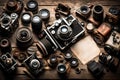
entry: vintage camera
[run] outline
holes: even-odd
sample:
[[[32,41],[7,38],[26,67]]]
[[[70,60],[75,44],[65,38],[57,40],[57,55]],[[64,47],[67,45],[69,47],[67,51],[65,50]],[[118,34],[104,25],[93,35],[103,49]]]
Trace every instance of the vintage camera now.
[[[14,12],[15,13],[20,14],[22,12],[24,5],[22,0],[8,0],[4,8],[5,12],[8,14],[10,14]]]
[[[45,28],[44,31],[46,34],[46,35],[42,40],[41,39],[39,43],[40,43],[42,49],[44,49],[44,53],[45,51],[48,55],[51,51],[52,50],[53,50],[53,51],[59,48],[60,50],[64,50],[65,49],[73,43],[75,43],[77,39],[82,37],[84,34],[85,30],[83,26],[71,15],[67,16],[69,17],[58,19],[60,20],[56,20],[49,28],[48,26],[46,30]],[[52,47],[53,49],[51,49]],[[43,50],[42,51],[43,53]]]
[[[92,10],[88,7],[90,6],[84,5],[82,6],[78,9],[76,11],[76,15],[80,17],[85,20],[90,17],[91,11]]]
[[[101,53],[99,56],[99,62],[104,65],[108,67],[110,67],[108,68],[112,71],[116,71],[119,64],[119,59],[112,56],[108,54]]]
[[[54,42],[55,43],[56,43],[61,50],[63,50],[67,47],[72,43],[74,43],[77,39],[78,37],[83,36],[83,35],[85,31],[84,27],[80,24],[82,23],[80,23],[71,15],[65,18],[60,19],[55,21],[52,26],[48,27],[45,31],[47,33],[51,36]]]
[[[10,53],[7,53],[3,55],[0,57],[0,66],[2,67],[3,71],[8,72],[6,73],[10,73],[14,71],[15,71],[17,63],[15,59],[14,59]]]
[[[16,13],[12,13],[10,16],[5,13],[3,13],[0,20],[0,32],[1,36],[7,36],[14,32],[14,31],[18,26],[19,25],[18,20],[18,15]]]
[[[107,53],[118,57],[119,59],[120,57],[120,33],[119,33],[115,31],[113,31],[106,43],[104,47],[104,49]]]
[[[90,61],[87,65],[88,70],[92,73],[94,77],[99,78],[102,76],[103,76],[104,70],[104,69],[103,65],[93,60],[94,61]]]
[[[116,24],[120,22],[119,18],[120,20],[120,9],[116,7],[113,7],[113,6],[109,8],[109,10],[106,15],[105,20],[106,21],[112,24]]]
[[[98,28],[98,29],[94,31],[93,38],[97,44],[102,46],[103,44],[104,46],[104,42],[108,39],[109,35],[109,33],[110,33],[112,29],[110,24],[108,23],[102,23]]]
[[[24,63],[27,68],[31,73],[32,74],[36,76],[41,72],[42,72],[44,68],[44,64],[42,59],[40,58],[41,59],[37,58],[38,57],[34,54],[33,54],[27,58],[24,62]]]
[[[66,16],[70,15],[70,12],[71,8],[67,5],[66,5],[59,3],[56,9],[55,8],[55,12],[59,12],[61,14]]]

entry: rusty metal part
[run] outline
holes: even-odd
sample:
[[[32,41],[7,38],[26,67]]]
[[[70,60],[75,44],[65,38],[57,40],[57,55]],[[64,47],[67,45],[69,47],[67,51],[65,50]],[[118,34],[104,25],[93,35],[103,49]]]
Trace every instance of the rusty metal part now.
[[[104,37],[97,31],[96,30],[93,36],[94,41],[98,44],[98,45],[103,46],[105,41]]]
[[[110,33],[111,29],[112,29],[110,24],[108,23],[103,23],[98,27],[97,31],[105,37]]]
[[[8,1],[5,6],[5,12],[7,12],[9,14],[14,13],[12,12],[20,14],[23,8],[23,2],[22,1],[12,0],[8,0]]]
[[[110,32],[111,32],[111,28],[112,29],[110,24],[108,23],[103,23],[97,28],[99,29],[94,30],[94,33],[93,38],[98,45],[104,45],[104,43],[108,37]]]

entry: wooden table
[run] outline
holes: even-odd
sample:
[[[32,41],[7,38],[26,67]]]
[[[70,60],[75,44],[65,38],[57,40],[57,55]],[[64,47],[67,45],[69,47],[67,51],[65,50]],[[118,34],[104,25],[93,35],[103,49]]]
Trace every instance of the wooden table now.
[[[39,5],[39,10],[43,8],[45,8],[49,10],[50,12],[50,22],[53,22],[55,19],[55,14],[54,7],[55,9],[58,3],[63,3],[69,5],[71,8],[71,13],[75,16],[76,16],[75,13],[76,9],[78,9],[81,5],[88,4],[102,4],[105,9],[107,9],[104,11],[107,11],[110,6],[116,6],[120,7],[120,1],[118,0],[37,0]],[[82,69],[80,74],[76,74],[74,69],[71,69],[71,70],[69,74],[68,79],[94,79],[94,78],[91,74],[87,69],[86,65],[83,65],[80,63],[79,67]],[[45,70],[41,75],[40,73],[39,79],[60,79],[60,78],[57,73],[55,69],[47,69],[49,70]],[[24,80],[31,79],[31,77],[30,77],[23,72],[23,70],[27,70],[26,69],[25,67],[18,67],[18,72],[13,77],[14,80]],[[119,67],[116,73],[113,73],[110,71],[107,72],[107,70],[102,78],[103,79],[120,79],[120,67]],[[3,7],[7,0],[0,0],[0,12],[2,8]],[[7,77],[2,74],[0,74],[0,80],[5,79],[3,78]],[[13,41],[13,45],[11,46],[14,46],[14,40],[12,39]],[[27,0],[24,0],[24,2],[25,4]],[[8,80],[10,80],[9,78]]]

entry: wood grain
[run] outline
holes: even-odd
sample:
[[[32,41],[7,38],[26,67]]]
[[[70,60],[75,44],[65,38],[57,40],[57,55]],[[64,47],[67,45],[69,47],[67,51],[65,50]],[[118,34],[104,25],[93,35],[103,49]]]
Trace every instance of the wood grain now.
[[[53,22],[55,20],[55,16],[54,7],[55,9],[58,3],[63,3],[68,5],[72,8],[71,11],[72,14],[75,15],[76,8],[77,10],[81,5],[88,4],[101,4],[106,8],[110,7],[111,6],[116,6],[120,7],[120,1],[118,0],[37,0],[39,5],[39,10],[43,8],[45,8],[49,10],[50,12],[50,22]],[[83,65],[80,63],[79,67],[82,69],[80,74],[76,74],[74,69],[71,69],[70,73],[69,71],[69,75],[68,79],[94,79],[94,78],[91,74],[87,69],[86,65]],[[49,69],[51,70],[46,70],[41,74],[40,74],[38,78],[41,79],[60,79],[60,78],[57,73],[56,70],[57,69]],[[31,77],[26,75],[23,71],[24,69],[23,67],[19,67],[18,70],[17,75],[13,76],[14,78],[11,79],[14,80],[26,80],[31,79]],[[119,67],[116,73],[113,73],[109,71],[108,73],[106,70],[104,77],[103,75],[102,79],[120,79],[120,67]],[[0,12],[2,8],[5,4],[7,0],[0,0]],[[1,74],[0,76],[0,80],[4,80],[3,77],[5,77]],[[27,1],[29,0],[24,0],[24,5]],[[12,39],[10,40],[15,40],[13,39]],[[105,11],[107,11],[106,9]],[[22,26],[21,24],[20,26]],[[9,78],[8,80],[10,80]]]

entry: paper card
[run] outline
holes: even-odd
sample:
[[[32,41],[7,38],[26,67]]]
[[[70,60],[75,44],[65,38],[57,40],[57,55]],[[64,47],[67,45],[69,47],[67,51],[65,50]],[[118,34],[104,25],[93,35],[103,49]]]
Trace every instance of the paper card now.
[[[79,41],[74,45],[71,47],[71,51],[77,56],[80,61],[84,64],[88,63],[88,62],[99,55],[100,51],[100,50],[94,41],[91,36],[88,36],[83,39]]]

